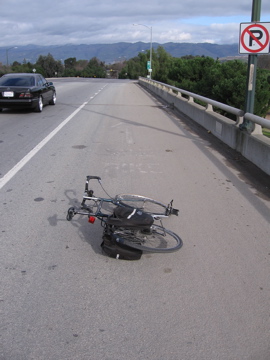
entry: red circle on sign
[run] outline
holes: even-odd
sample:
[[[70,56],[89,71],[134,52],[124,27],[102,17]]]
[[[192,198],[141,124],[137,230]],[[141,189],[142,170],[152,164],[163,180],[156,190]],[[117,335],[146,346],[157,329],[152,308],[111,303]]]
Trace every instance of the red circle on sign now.
[[[268,31],[265,27],[260,24],[251,24],[253,25],[248,26],[243,32],[241,36],[241,44],[246,51],[254,53],[257,53],[265,49],[266,47],[269,43],[269,35]],[[253,50],[246,46],[244,39],[245,34],[248,33],[250,37],[251,35],[251,33],[249,33],[250,28],[254,28],[252,27],[258,27],[262,29],[265,33],[266,37],[266,40],[264,44],[263,44],[258,41],[257,42],[257,43],[262,46],[259,49],[255,50]],[[254,40],[256,41],[255,38]]]

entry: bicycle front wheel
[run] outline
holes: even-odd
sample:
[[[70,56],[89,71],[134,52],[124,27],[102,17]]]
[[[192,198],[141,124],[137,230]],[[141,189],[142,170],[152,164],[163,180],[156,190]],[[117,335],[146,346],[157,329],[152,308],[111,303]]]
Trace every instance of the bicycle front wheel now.
[[[182,239],[178,235],[173,232],[158,225],[153,224],[149,230],[136,230],[120,228],[114,230],[113,235],[117,242],[122,243],[136,249],[149,252],[161,253],[168,252],[173,252],[181,248],[183,244]]]
[[[115,199],[120,205],[129,206],[137,209],[149,214],[153,216],[158,216],[162,217],[170,215],[169,214],[169,206],[150,198],[138,195],[130,194],[120,194],[115,197]]]

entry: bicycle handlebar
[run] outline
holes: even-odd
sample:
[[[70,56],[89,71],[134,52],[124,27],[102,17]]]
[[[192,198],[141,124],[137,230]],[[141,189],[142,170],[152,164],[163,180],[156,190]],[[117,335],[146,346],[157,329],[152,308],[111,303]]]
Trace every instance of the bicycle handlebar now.
[[[87,177],[87,181],[92,180],[90,179],[95,179],[99,181],[102,179],[98,176],[87,176],[86,179]]]
[[[89,193],[88,192],[88,184],[90,180],[94,179],[99,181],[100,183],[101,179],[99,176],[88,176],[86,177],[85,192]]]

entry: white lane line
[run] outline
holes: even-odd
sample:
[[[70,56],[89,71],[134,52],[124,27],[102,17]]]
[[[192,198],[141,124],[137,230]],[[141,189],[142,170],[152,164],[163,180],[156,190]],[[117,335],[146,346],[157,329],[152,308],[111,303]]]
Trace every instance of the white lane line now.
[[[121,123],[118,123],[114,125],[111,126],[111,128],[117,127],[123,124],[123,122],[119,122]]]
[[[77,109],[67,118],[58,126],[46,137],[35,147],[23,158],[7,173],[0,180],[0,189],[10,180],[11,180],[13,176],[15,176],[22,167],[29,162],[29,160],[53,138],[77,113],[89,102],[85,102]]]
[[[126,142],[129,144],[134,144],[134,140],[132,134],[129,130],[127,127],[125,132],[126,134]]]

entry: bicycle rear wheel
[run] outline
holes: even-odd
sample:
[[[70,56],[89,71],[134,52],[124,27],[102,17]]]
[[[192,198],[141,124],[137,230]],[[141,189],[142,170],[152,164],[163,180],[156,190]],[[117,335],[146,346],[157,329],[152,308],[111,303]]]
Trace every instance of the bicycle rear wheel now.
[[[121,228],[117,229],[113,232],[113,236],[117,242],[122,243],[136,249],[149,252],[161,253],[168,252],[173,252],[181,248],[183,244],[182,239],[178,235],[173,232],[158,225],[153,224],[149,230],[134,230]]]
[[[146,197],[138,195],[130,194],[120,194],[115,197],[115,200],[120,204],[125,206],[129,206],[135,208],[144,212],[152,215],[153,216],[168,216],[170,211],[170,204],[166,205],[153,199]]]

